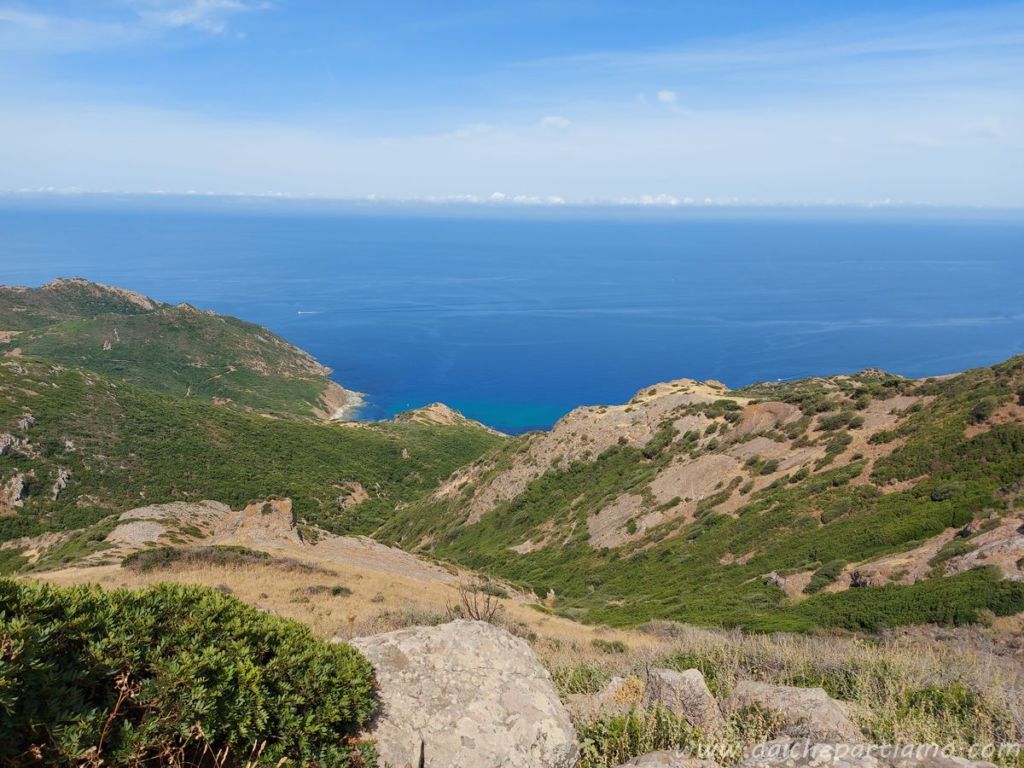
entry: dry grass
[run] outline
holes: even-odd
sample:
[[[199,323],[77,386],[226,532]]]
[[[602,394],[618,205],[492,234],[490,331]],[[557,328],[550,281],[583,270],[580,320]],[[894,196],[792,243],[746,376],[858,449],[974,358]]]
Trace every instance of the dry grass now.
[[[373,570],[363,562],[353,566],[332,558],[318,558],[294,549],[269,550],[270,554],[304,562],[311,570],[278,567],[274,560],[236,565],[219,565],[185,560],[162,569],[145,572],[109,565],[37,573],[31,577],[63,585],[97,583],[106,588],[137,588],[163,582],[199,584],[228,591],[249,604],[281,616],[303,622],[321,637],[356,637],[419,624],[435,624],[450,620],[449,608],[460,605],[460,581],[433,577],[428,569],[401,569],[388,562]],[[588,644],[593,637],[628,637],[630,633],[609,633],[536,610],[514,596],[500,599],[501,614],[498,621],[522,636],[541,637],[559,642]]]
[[[753,635],[658,622],[636,632],[586,626],[540,611],[515,597],[500,599],[500,623],[521,636],[528,637],[567,702],[596,694],[612,675],[640,677],[649,666],[701,667],[714,693],[723,698],[738,680],[751,679],[790,685],[820,686],[844,702],[870,742],[953,744],[1024,742],[1024,659],[997,639],[1021,632],[1020,620],[996,620],[992,627],[949,631],[909,630],[887,637]],[[306,557],[313,570],[276,568],[272,562],[229,566],[184,562],[159,571],[138,572],[116,566],[69,569],[35,576],[63,584],[97,582],[106,587],[138,587],[166,581],[202,584],[227,591],[264,610],[305,623],[320,637],[353,637],[419,624],[436,624],[450,619],[449,608],[460,603],[459,581],[432,577],[424,570],[406,572],[390,567],[376,568]],[[701,737],[673,720],[640,711],[629,724],[620,715],[575,709],[577,724],[588,751],[581,768],[610,766],[641,749],[699,743]],[[723,740],[747,745],[772,735],[773,723],[748,715],[732,719]],[[636,693],[625,705],[639,700],[636,680],[624,689]]]
[[[756,680],[778,684],[822,687],[845,704],[869,741],[882,744],[907,743],[951,744],[963,755],[970,745],[1024,742],[1024,661],[993,639],[993,631],[979,628],[952,633],[911,630],[888,637],[761,635],[709,630],[666,622],[649,625],[627,653],[610,653],[590,644],[544,639],[536,644],[540,655],[567,699],[594,693],[613,676],[642,678],[647,667],[701,668],[713,692],[722,699],[739,680]],[[772,735],[772,724],[733,719],[727,732],[716,739],[744,744]],[[593,730],[593,714],[584,709],[576,724],[581,731]],[[697,744],[700,737],[682,730],[675,737],[683,743]],[[662,729],[666,724],[649,720],[633,729]],[[587,766],[614,765],[596,760]],[[1015,759],[1008,758],[999,762],[1015,764]]]

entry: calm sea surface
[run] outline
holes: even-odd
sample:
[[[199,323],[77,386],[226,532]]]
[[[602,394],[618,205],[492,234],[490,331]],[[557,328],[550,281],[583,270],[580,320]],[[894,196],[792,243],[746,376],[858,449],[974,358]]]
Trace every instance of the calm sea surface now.
[[[332,367],[337,382],[368,394],[367,419],[440,400],[504,431],[545,427],[577,404],[622,402],[643,386],[675,377],[716,378],[736,387],[758,380],[843,372],[874,366],[916,377],[993,363],[1024,351],[1024,218],[967,216],[700,214],[646,218],[593,215],[561,218],[516,216],[371,214],[280,209],[262,211],[46,206],[0,204],[0,283],[40,284],[57,276],[80,276],[135,289],[170,303],[184,301],[266,325]]]

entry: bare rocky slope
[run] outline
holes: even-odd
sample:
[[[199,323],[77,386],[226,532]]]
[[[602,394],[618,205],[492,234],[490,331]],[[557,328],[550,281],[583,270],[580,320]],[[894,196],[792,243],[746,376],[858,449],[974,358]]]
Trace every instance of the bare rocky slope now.
[[[758,385],[734,391],[719,383],[681,379],[646,388],[624,405],[578,408],[549,430],[510,441],[453,474],[430,498],[398,513],[377,532],[379,537],[511,579],[544,595],[553,589],[558,608],[593,621],[629,622],[657,617],[794,628],[823,623],[859,627],[919,621],[970,621],[980,609],[1013,613],[1024,609],[1024,359],[1016,358],[1000,365],[949,377],[915,381],[871,369],[852,375]]]

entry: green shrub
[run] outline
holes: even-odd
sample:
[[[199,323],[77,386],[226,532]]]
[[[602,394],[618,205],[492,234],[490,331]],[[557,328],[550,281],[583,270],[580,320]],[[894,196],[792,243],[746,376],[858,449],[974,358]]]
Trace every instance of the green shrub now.
[[[205,566],[236,567],[254,565],[271,565],[290,571],[333,574],[329,569],[305,563],[296,559],[284,557],[274,557],[267,553],[242,546],[232,545],[215,545],[211,546],[180,547],[163,546],[146,549],[131,553],[122,560],[121,567],[140,572],[148,572],[177,565],[190,566],[201,565]]]
[[[662,749],[677,749],[693,741],[692,730],[683,719],[664,709],[658,708],[650,711],[634,710],[625,715],[604,716],[579,728],[578,739],[580,749],[579,768],[608,768],[619,765],[633,757]]]
[[[963,683],[955,681],[946,686],[930,685],[923,688],[904,692],[900,702],[900,715],[905,716],[913,714],[971,725],[975,725],[984,708],[977,695]]]
[[[832,561],[821,566],[812,576],[810,581],[804,589],[804,593],[809,594],[813,594],[818,592],[827,586],[834,583],[841,574],[846,564],[842,561]]]
[[[972,424],[980,424],[987,420],[995,411],[998,408],[999,402],[995,397],[985,397],[975,403],[968,413],[968,421]]]
[[[585,663],[584,664],[561,667],[552,671],[552,678],[558,690],[563,694],[594,694],[598,692],[611,680],[611,673],[595,664]]]
[[[606,640],[602,638],[595,638],[591,640],[591,645],[598,650],[610,654],[621,654],[629,651],[627,646],[622,640]]]
[[[970,541],[959,538],[955,538],[944,545],[938,551],[928,562],[932,567],[937,566],[955,557],[965,555],[973,551],[977,548],[976,544]]]
[[[0,763],[7,764],[29,754],[39,755],[37,763],[55,766],[98,764],[136,766],[156,764],[160,757],[177,753],[186,762],[197,762],[206,749],[225,750],[233,763],[252,757],[254,745],[265,744],[258,763],[272,765],[283,759],[314,766],[359,766],[373,760],[372,746],[349,744],[375,711],[372,667],[349,645],[320,642],[303,625],[262,613],[232,598],[202,587],[163,585],[137,592],[122,590],[105,592],[95,587],[60,588],[0,579]]]

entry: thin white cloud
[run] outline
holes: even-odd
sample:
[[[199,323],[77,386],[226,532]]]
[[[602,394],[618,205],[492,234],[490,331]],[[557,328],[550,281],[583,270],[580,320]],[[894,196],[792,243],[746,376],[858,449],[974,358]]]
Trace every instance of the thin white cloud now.
[[[1024,206],[1024,152],[1019,139],[977,135],[978,115],[990,114],[991,100],[975,99],[924,108],[918,104],[882,104],[866,115],[855,106],[807,111],[778,110],[692,111],[686,121],[666,121],[655,115],[619,115],[578,123],[572,132],[537,130],[537,123],[502,123],[487,131],[388,136],[346,134],[329,125],[213,119],[181,113],[108,106],[66,105],[58,109],[12,109],[0,123],[0,189],[72,188],[116,192],[204,190],[217,193],[263,194],[268,190],[299,197],[362,198],[373,192],[379,200],[472,198],[493,203],[612,200],[657,206],[696,204],[707,200],[774,203],[863,203],[887,199],[939,205]],[[1007,137],[1024,136],[1024,104],[998,115]]]
[[[663,89],[658,91],[656,95],[659,102],[663,104],[675,104],[677,100],[677,93],[671,90]]]
[[[569,127],[572,121],[564,117],[555,115],[545,116],[541,121],[541,126],[550,127],[561,129],[565,129]]]
[[[0,5],[0,50],[7,53],[26,52],[64,53],[110,47],[140,41],[143,37],[141,29],[121,23],[90,20],[24,10],[18,7]]]
[[[227,28],[233,16],[243,13],[271,8],[268,2],[251,2],[244,0],[125,0],[121,13],[102,20],[87,17],[27,10],[20,6],[0,2],[0,51],[7,53],[32,53],[57,54],[96,50],[143,43],[175,30],[190,29],[208,34],[222,34]]]
[[[265,2],[245,2],[241,0],[132,0],[132,5],[136,7],[142,21],[147,25],[172,29],[190,27],[207,33],[220,34],[224,32],[232,16],[242,13],[270,8],[270,4]]]

